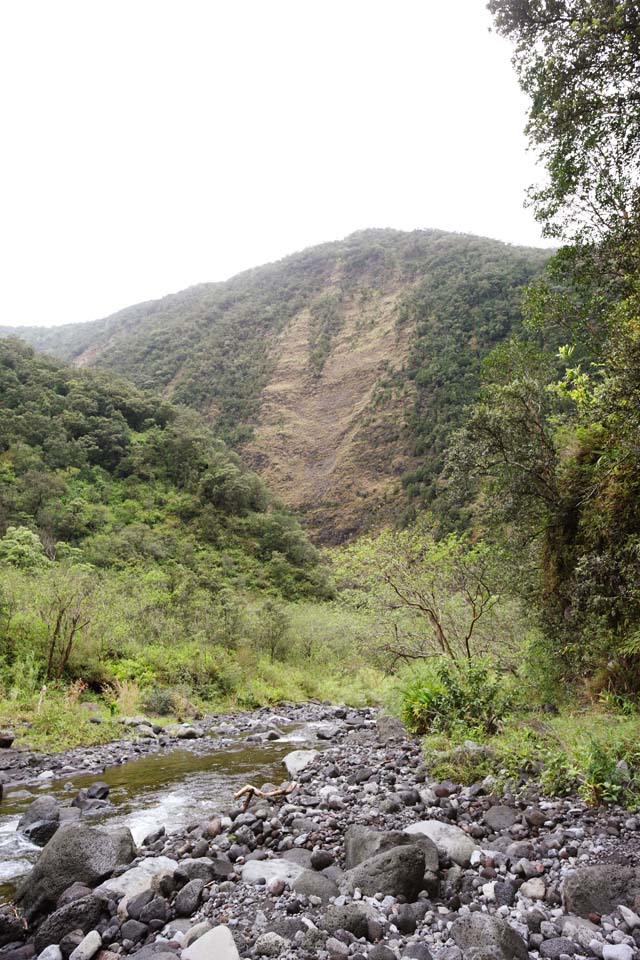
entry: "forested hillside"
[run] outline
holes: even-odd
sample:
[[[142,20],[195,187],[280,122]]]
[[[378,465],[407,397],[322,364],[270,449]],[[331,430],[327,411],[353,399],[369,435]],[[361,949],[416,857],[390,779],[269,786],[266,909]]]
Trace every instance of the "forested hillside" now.
[[[137,305],[95,323],[14,331],[37,347],[75,363],[117,373],[205,414],[218,434],[241,452],[288,504],[302,510],[316,539],[336,541],[404,512],[410,500],[417,506],[432,502],[448,436],[459,423],[462,407],[476,395],[481,360],[494,345],[520,329],[522,289],[541,271],[549,256],[545,251],[513,247],[495,241],[437,231],[369,230],[314,248],[217,284],[204,284],[154,302]]]
[[[260,685],[259,657],[276,658],[297,648],[288,638],[289,621],[300,602],[300,616],[311,625],[313,602],[331,596],[327,569],[295,519],[192,410],[180,408],[105,374],[75,369],[55,359],[39,355],[18,340],[0,341],[0,689],[36,690],[39,683],[75,677],[92,684],[131,682],[151,688],[163,684],[211,698],[231,694],[241,682],[243,696],[251,698],[247,669]],[[236,660],[238,644],[244,645],[243,667]]]

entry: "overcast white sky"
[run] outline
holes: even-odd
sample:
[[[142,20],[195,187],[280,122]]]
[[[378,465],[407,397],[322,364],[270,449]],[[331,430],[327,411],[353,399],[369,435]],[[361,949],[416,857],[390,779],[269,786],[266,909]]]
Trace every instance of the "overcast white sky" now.
[[[54,0],[6,0],[0,6],[0,324],[48,324],[88,320],[201,281],[217,280],[308,246],[367,227],[438,228],[477,233],[515,243],[540,244],[540,230],[523,204],[524,190],[537,176],[523,136],[526,102],[515,83],[508,44],[493,34],[483,0]]]

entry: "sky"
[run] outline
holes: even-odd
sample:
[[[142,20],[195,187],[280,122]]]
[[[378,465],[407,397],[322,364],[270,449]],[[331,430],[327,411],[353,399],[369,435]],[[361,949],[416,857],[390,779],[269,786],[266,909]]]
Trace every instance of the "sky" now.
[[[523,134],[527,103],[516,84],[509,43],[493,34],[483,0],[191,0],[5,0],[0,13],[0,325],[51,324],[89,320],[199,282],[221,280],[248,268],[367,227],[435,228],[474,233],[517,244],[542,245],[540,229],[523,203],[526,187],[539,178]]]

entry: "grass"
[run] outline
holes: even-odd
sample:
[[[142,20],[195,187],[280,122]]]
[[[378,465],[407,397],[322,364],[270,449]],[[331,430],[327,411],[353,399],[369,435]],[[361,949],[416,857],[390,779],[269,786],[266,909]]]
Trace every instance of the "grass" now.
[[[187,698],[184,687],[174,688],[156,686],[144,689],[134,681],[125,681],[107,686],[102,695],[92,693],[81,681],[68,685],[51,686],[43,698],[39,693],[14,691],[0,700],[0,727],[12,728],[16,734],[15,746],[45,752],[55,752],[79,746],[90,746],[119,739],[123,732],[117,717],[139,713],[162,725],[189,719],[207,712],[230,712],[255,709],[285,700],[299,702],[314,698],[355,706],[375,705],[384,701],[389,681],[377,670],[365,667],[359,670],[317,669],[260,658],[238,665],[239,674],[232,689],[209,698],[191,695]],[[87,700],[97,705],[98,711],[90,711],[82,703]],[[99,716],[103,723],[91,723],[90,716]],[[159,713],[160,704],[168,706]]]
[[[640,714],[610,711],[596,706],[580,710],[565,710],[544,720],[532,719],[525,714],[515,714],[503,721],[497,734],[489,737],[476,729],[462,726],[449,732],[424,738],[424,749],[431,776],[435,779],[451,779],[466,785],[492,775],[499,786],[510,785],[516,789],[522,778],[536,780],[549,796],[576,794],[591,804],[619,803],[630,808],[640,807]],[[482,751],[464,749],[464,740],[480,742],[486,748]]]

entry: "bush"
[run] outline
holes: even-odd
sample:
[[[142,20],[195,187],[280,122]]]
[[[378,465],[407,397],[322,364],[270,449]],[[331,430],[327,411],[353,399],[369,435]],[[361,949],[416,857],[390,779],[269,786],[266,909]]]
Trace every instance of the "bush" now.
[[[467,662],[457,665],[447,660],[439,659],[431,662],[409,681],[401,693],[401,713],[403,721],[412,732],[423,735],[432,732],[449,732],[457,726],[463,726],[471,730],[486,734],[495,733],[500,719],[507,713],[512,699],[505,678],[493,670],[486,661]]]

